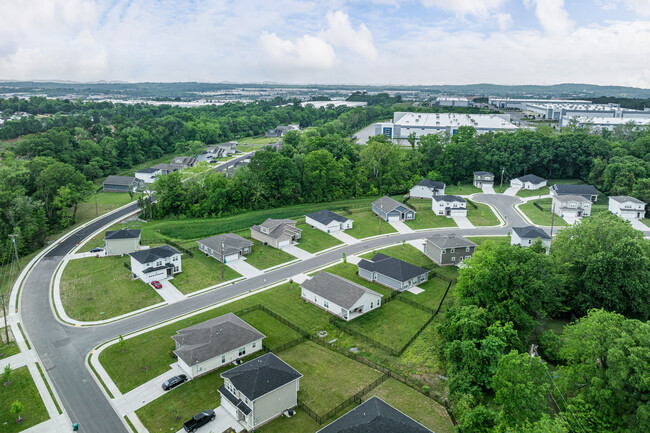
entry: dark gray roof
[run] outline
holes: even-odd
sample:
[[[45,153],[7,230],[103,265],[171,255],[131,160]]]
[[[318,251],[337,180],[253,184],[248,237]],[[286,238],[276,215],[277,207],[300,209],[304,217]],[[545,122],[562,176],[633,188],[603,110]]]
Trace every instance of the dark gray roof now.
[[[513,230],[520,238],[531,238],[535,239],[537,238],[548,239],[552,239],[550,235],[546,233],[543,229],[533,226],[526,226],[524,227],[514,227]]]
[[[379,199],[371,203],[385,213],[388,213],[394,210],[397,210],[401,212],[407,211],[411,211],[415,214],[415,211],[407,207],[402,203],[387,196],[384,196]]]
[[[305,216],[310,218],[318,222],[326,225],[333,221],[344,222],[348,221],[350,219],[335,213],[328,210],[323,210],[315,212],[305,215]]]
[[[193,165],[196,161],[196,158],[192,157],[188,157],[182,156],[180,157],[176,157],[171,161],[171,165],[180,165],[189,166]]]
[[[128,186],[132,185],[135,180],[136,182],[136,177],[122,176],[110,175],[104,180],[103,184],[117,185]]]
[[[140,173],[149,174],[157,172],[160,169],[157,169],[152,167],[150,168],[146,168],[136,171],[136,173]]]
[[[423,179],[417,184],[415,185],[422,186],[434,189],[444,189],[446,185],[442,182],[429,180],[430,179]]]
[[[439,248],[457,248],[462,247],[477,246],[474,242],[468,240],[461,236],[458,236],[454,234],[449,235],[445,235],[439,234],[440,235],[435,235],[425,238]]]
[[[229,313],[218,317],[178,331],[172,338],[180,347],[173,352],[189,366],[211,359],[266,337],[266,336],[234,314]]]
[[[414,420],[377,397],[373,396],[368,400],[350,411],[344,415],[318,431],[317,433],[433,433],[433,431],[425,427]]]
[[[359,268],[367,270],[371,272],[376,272],[385,275],[398,281],[403,282],[429,272],[429,270],[419,267],[398,259],[379,253],[378,253],[370,260],[362,259],[358,264]]]
[[[365,294],[367,293],[381,297],[379,293],[339,276],[325,271],[319,272],[310,279],[304,281],[300,286],[322,297],[344,308],[349,309]]]
[[[217,251],[217,253],[221,254],[221,247],[223,243],[225,255],[235,253],[241,251],[243,248],[252,246],[253,242],[238,235],[231,233],[227,233],[199,240],[196,242]]]
[[[250,400],[254,400],[299,378],[303,375],[297,371],[272,353],[268,353],[220,374],[225,379],[229,379],[235,388],[242,393]]]
[[[168,245],[164,245],[162,246],[145,249],[128,254],[137,261],[142,264],[154,262],[157,259],[170,257],[176,254],[182,254],[172,247]]]
[[[627,201],[637,204],[641,204],[645,205],[646,203],[634,197],[628,196],[610,196],[609,198],[614,200],[620,203],[629,202]]]
[[[137,229],[122,229],[124,230],[110,231],[106,231],[104,239],[133,239],[141,237],[141,230]]]
[[[269,232],[264,234],[274,239],[278,239],[287,231],[294,233],[301,233],[301,229],[295,227],[296,221],[288,219],[275,219],[269,218],[260,225],[255,225],[250,228],[255,231],[261,232],[261,227],[269,229]]]
[[[475,171],[474,174],[474,176],[493,176],[495,175],[491,172],[485,171]]]
[[[516,178],[516,179],[522,182],[530,182],[534,184],[537,184],[547,180],[543,178],[533,174],[529,174]]]
[[[172,172],[176,170],[177,169],[170,164],[163,163],[159,163],[151,167],[151,168],[159,170],[163,170],[165,171]]]
[[[559,194],[584,195],[592,196],[598,194],[598,192],[594,186],[590,185],[580,185],[560,184],[556,184],[551,187]]]
[[[455,195],[436,195],[438,196],[433,196],[433,200],[435,201],[456,202],[466,203],[466,201],[463,197]]]

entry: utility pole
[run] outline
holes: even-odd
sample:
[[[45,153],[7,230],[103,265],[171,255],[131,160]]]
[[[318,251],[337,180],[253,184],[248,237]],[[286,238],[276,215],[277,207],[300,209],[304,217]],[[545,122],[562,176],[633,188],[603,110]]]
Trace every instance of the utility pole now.
[[[2,303],[3,312],[5,328],[6,338],[6,343],[9,344],[9,334],[7,320],[6,304],[5,300],[5,296],[3,293],[1,296],[0,294],[0,299]]]
[[[505,168],[504,166],[502,169],[501,177],[500,188],[500,193],[504,192],[503,191],[502,188],[503,184],[503,180]]]
[[[97,189],[96,191],[95,189],[94,194],[96,209],[96,215],[98,218],[98,208],[97,195],[96,197],[97,193]]]
[[[13,247],[15,256],[16,264],[17,265],[19,270],[21,270],[20,267],[18,254],[17,252],[16,237],[20,235],[16,234],[11,234],[9,235],[8,235],[12,240]]]
[[[221,282],[223,282],[224,278],[224,266],[225,260],[224,243],[222,239],[221,246],[221,253],[222,257],[221,264]]]
[[[552,204],[552,220],[550,236],[552,237],[553,236],[554,220],[555,213],[554,212],[554,204]]]

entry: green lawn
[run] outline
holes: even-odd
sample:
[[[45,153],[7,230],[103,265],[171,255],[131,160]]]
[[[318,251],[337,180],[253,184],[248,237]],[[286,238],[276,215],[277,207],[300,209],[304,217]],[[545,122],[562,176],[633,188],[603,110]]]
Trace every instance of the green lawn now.
[[[420,304],[436,310],[440,304],[449,283],[448,282],[438,278],[431,278],[425,282],[417,285],[417,286],[425,291],[416,295],[407,291],[403,292],[400,297],[411,300]]]
[[[416,212],[415,220],[407,221],[405,223],[406,225],[415,230],[428,228],[449,227],[457,227],[457,225],[452,218],[448,218],[444,216],[437,216],[432,210],[432,200],[426,199],[409,199],[408,204],[415,208]]]
[[[476,187],[471,184],[462,184],[460,185],[447,185],[445,189],[445,194],[452,195],[470,195],[476,193],[482,193],[482,189]]]
[[[353,227],[352,229],[346,230],[346,233],[358,239],[384,234],[395,233],[396,229],[391,226],[388,222],[382,220],[370,210],[352,213],[354,214],[348,216],[354,220]]]
[[[9,327],[9,340],[7,343],[5,328],[3,325],[0,329],[0,359],[1,359],[20,353],[20,348],[16,342],[12,332],[11,327]]]
[[[550,197],[545,199],[530,201],[519,206],[519,208],[534,224],[544,226],[551,226],[551,221],[556,226],[566,226],[567,224],[562,218],[556,215],[554,218],[551,209],[552,200]],[[543,212],[533,204],[535,203],[539,204],[544,210]]]
[[[477,207],[477,209],[470,205],[467,206],[468,211],[467,213],[467,217],[472,224],[476,226],[494,226],[499,224],[499,221],[495,214],[492,210],[488,205],[479,203],[473,202]]]
[[[607,196],[601,192],[599,192],[598,196],[598,200],[594,203],[592,203],[592,207],[591,212],[592,215],[597,213],[604,212],[608,212],[609,210],[609,200]]]
[[[465,238],[477,244],[477,245],[481,245],[488,241],[499,242],[506,241],[510,244],[510,236],[475,236],[477,237],[466,236]]]
[[[394,379],[389,379],[370,392],[363,398],[366,400],[373,396],[377,396],[387,403],[404,413],[433,431],[437,433],[453,433],[455,429],[445,409],[433,400],[404,384]]]
[[[336,238],[318,229],[312,227],[304,223],[297,224],[297,228],[302,229],[301,237],[297,246],[302,249],[311,253],[315,253],[325,249],[327,249],[343,243]]]
[[[122,315],[163,301],[162,297],[150,286],[139,280],[132,280],[130,271],[122,265],[129,261],[129,257],[109,257],[99,258],[91,257],[79,259],[70,260],[64,270],[61,279],[61,298],[66,313],[73,319],[85,321],[103,320]]]
[[[211,257],[207,257],[198,249],[193,249],[194,257],[192,258],[186,255],[182,256],[182,272],[174,276],[172,283],[181,293],[186,294],[241,277],[239,273],[227,266],[223,265],[223,280],[222,277],[222,264]]]
[[[43,402],[27,367],[23,367],[13,370],[10,380],[14,382],[8,386],[0,386],[0,425],[3,433],[12,433],[21,431],[36,425],[49,419],[49,416]],[[10,413],[11,405],[16,400],[20,401],[24,407],[21,417],[26,419],[19,424],[14,423],[17,418],[15,414]]]
[[[579,179],[552,179],[547,181],[547,186],[541,188],[537,190],[519,190],[516,195],[520,197],[531,197],[543,195],[548,195],[550,187],[555,184],[583,184],[584,182]]]
[[[81,224],[95,218],[99,215],[109,212],[137,199],[135,198],[131,198],[128,193],[112,192],[100,192],[96,194],[97,200],[97,207],[95,201],[95,196],[93,195],[85,202],[78,205],[76,218],[77,220],[77,224]]]
[[[323,415],[380,377],[381,373],[367,366],[314,343],[308,341],[278,354],[278,356],[302,374],[298,398],[319,415]]]
[[[241,318],[266,336],[263,340],[263,345],[267,347],[272,351],[277,347],[301,337],[299,333],[293,330],[264,312],[260,311],[253,311],[241,316]]]
[[[134,220],[126,223],[119,222],[113,225],[90,238],[79,250],[78,252],[87,252],[91,249],[97,247],[102,247],[104,243],[104,239],[106,231],[113,231],[125,229],[140,229],[143,224],[141,221]],[[143,245],[147,245],[147,238],[140,241]]]
[[[296,413],[293,417],[289,418],[284,417],[284,416],[277,418],[268,424],[266,424],[255,430],[256,432],[265,433],[313,433],[321,429],[325,425],[320,425],[306,414],[303,410],[297,409]]]
[[[246,262],[251,265],[260,270],[262,270],[288,262],[297,259],[294,256],[281,250],[268,245],[264,245],[259,241],[250,238],[250,236],[246,237],[254,243],[251,253],[245,256],[246,258]]]

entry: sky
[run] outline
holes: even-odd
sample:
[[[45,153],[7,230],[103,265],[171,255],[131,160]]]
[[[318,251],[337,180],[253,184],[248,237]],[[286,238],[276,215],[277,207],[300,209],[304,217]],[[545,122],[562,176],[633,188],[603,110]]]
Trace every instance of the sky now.
[[[500,85],[582,83],[650,88],[650,0],[257,0],[0,0],[0,79],[25,80],[119,81],[140,82],[144,81],[255,82],[346,84],[398,84],[417,85],[492,83]]]

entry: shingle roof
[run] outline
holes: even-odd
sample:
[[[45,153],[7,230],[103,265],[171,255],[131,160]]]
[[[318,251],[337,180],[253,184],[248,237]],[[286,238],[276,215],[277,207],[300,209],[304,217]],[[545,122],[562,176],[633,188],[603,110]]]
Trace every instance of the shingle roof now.
[[[106,231],[104,239],[133,239],[141,237],[141,230],[137,229],[123,229],[125,230],[110,231]]]
[[[442,182],[429,180],[430,179],[423,179],[417,184],[415,185],[420,186],[422,186],[434,189],[444,189],[446,185]]]
[[[527,175],[516,178],[518,180],[522,182],[530,182],[534,184],[537,184],[547,180],[543,178],[533,174],[529,174]]]
[[[387,196],[384,196],[379,199],[371,203],[385,213],[388,213],[394,210],[399,210],[397,211],[403,212],[409,210],[415,213],[415,211],[407,207],[403,204]]]
[[[350,411],[344,415],[318,431],[317,433],[433,433],[433,431],[425,427],[414,420],[377,397],[373,396],[368,400]]]
[[[130,186],[136,179],[135,177],[123,176],[110,175],[104,180],[103,184],[106,185],[106,184],[115,185]]]
[[[537,238],[548,239],[552,239],[550,235],[546,233],[543,229],[533,226],[526,226],[524,227],[514,227],[513,230],[520,238],[531,238],[535,239]]]
[[[149,174],[154,173],[158,171],[158,169],[152,167],[150,168],[146,168],[136,171],[136,173],[138,173]]]
[[[401,282],[407,281],[428,272],[428,270],[411,264],[401,260],[379,253],[378,253],[370,260],[362,259],[358,264],[359,268],[367,270],[371,272],[376,272],[387,276]]]
[[[556,198],[561,201],[573,201],[586,202],[590,202],[590,199],[585,197],[584,195],[566,194],[557,194]]]
[[[267,353],[221,374],[221,378],[229,379],[235,388],[242,393],[250,400],[254,400],[299,378],[303,375],[297,371],[272,353]]]
[[[310,279],[304,281],[301,285],[305,289],[344,308],[349,309],[365,294],[367,293],[381,297],[379,293],[339,276],[325,271],[319,272]]]
[[[168,245],[165,245],[157,247],[141,250],[128,254],[132,257],[137,261],[142,264],[154,262],[157,259],[170,257],[176,254],[182,254],[172,247]]]
[[[438,196],[433,196],[433,200],[439,202],[437,201],[452,202],[457,202],[466,203],[466,201],[463,197],[455,195],[436,195]]]
[[[628,196],[610,196],[609,198],[614,200],[620,203],[629,202],[627,201],[637,204],[641,204],[645,205],[646,203],[634,197]]]
[[[449,248],[466,247],[477,246],[474,242],[470,241],[463,237],[454,234],[448,235],[439,235],[435,235],[425,238],[439,248]]]
[[[327,225],[332,221],[345,222],[349,220],[349,218],[344,217],[328,210],[323,210],[315,212],[305,215],[305,216],[310,218],[322,224]]]
[[[174,167],[170,164],[162,163],[160,163],[150,167],[157,170],[164,170],[170,172],[175,171],[175,167]]]
[[[491,172],[485,171],[475,171],[474,174],[474,176],[493,176],[495,175]]]
[[[272,229],[282,224],[296,224],[296,221],[289,219],[275,219],[269,218],[263,222],[260,226],[265,228]]]
[[[598,193],[595,187],[591,185],[580,185],[560,184],[556,184],[551,188],[559,194],[587,195],[597,195]]]
[[[178,331],[172,338],[180,347],[173,352],[189,366],[208,360],[266,337],[266,336],[234,314],[229,313],[218,317]]]
[[[269,232],[264,234],[274,239],[278,239],[287,231],[294,233],[300,233],[301,229],[295,227],[296,222],[292,220],[288,219],[273,219],[269,218],[260,225],[255,225],[251,227],[251,230],[262,232],[260,228],[264,227],[269,229]]]
[[[203,239],[197,241],[197,243],[201,244],[216,251],[217,253],[221,254],[221,248],[223,243],[225,255],[235,253],[241,251],[243,248],[252,246],[253,242],[238,235],[231,233],[227,233]]]

